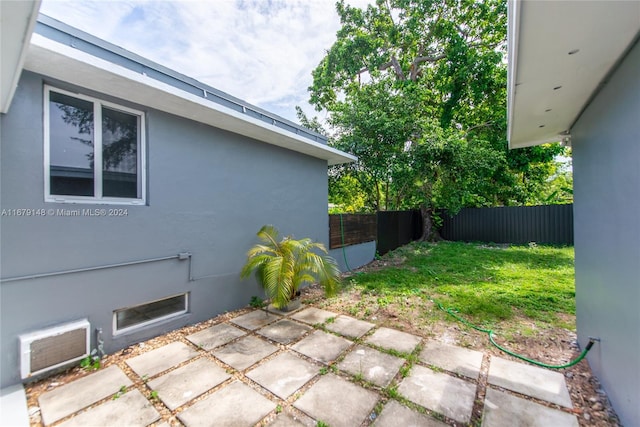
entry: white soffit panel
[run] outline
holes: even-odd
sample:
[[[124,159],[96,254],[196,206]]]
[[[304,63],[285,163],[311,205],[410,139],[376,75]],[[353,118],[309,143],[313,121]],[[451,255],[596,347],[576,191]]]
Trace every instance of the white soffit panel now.
[[[517,2],[518,14],[510,14],[510,38],[517,36],[517,42],[510,45],[509,58],[515,58],[516,64],[510,64],[509,142],[511,149],[560,140],[563,133],[568,132],[582,110],[608,74],[635,39],[640,29],[640,1],[543,1],[527,0]],[[514,4],[513,0],[509,5],[513,12]]]

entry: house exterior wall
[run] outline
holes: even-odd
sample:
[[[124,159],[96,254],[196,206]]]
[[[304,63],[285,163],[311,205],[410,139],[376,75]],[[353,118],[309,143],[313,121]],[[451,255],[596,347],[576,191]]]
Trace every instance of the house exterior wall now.
[[[110,206],[127,210],[127,216],[101,217],[48,215],[27,217],[3,216],[0,220],[2,277],[7,278],[177,255],[182,252],[191,252],[191,260],[170,259],[127,266],[25,280],[1,282],[0,286],[1,370],[0,388],[20,382],[18,338],[20,334],[87,317],[93,329],[102,328],[105,349],[108,353],[187,324],[192,324],[247,304],[251,296],[263,294],[253,280],[239,280],[239,272],[246,258],[245,253],[256,241],[255,234],[263,224],[273,224],[283,233],[328,243],[327,192],[327,162],[127,102],[88,92],[92,96],[146,112],[147,199],[145,206]],[[111,207],[91,204],[44,203],[43,130],[43,76],[24,71],[9,113],[0,117],[1,209],[90,209]],[[145,303],[186,292],[190,293],[189,313],[127,334],[113,336],[113,310]],[[54,83],[47,79],[47,83],[65,90],[71,87]],[[189,280],[189,262],[194,280]],[[98,344],[93,336],[92,348]]]
[[[606,84],[580,117],[572,130],[574,182],[574,222],[577,322],[579,341],[585,346],[589,336],[598,337],[602,340],[587,355],[591,368],[602,384],[623,424],[630,426],[636,425],[640,419],[640,365],[638,357],[640,351],[640,134],[640,46],[636,43]]]

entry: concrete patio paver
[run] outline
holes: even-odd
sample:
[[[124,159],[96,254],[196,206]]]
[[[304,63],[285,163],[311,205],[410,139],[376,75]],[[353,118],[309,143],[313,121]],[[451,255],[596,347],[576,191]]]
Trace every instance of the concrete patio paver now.
[[[394,400],[390,400],[384,407],[380,415],[372,425],[376,427],[396,427],[400,426],[407,427],[445,427],[448,425],[429,416],[410,409]]]
[[[228,343],[229,342],[246,334],[246,332],[234,326],[225,323],[221,323],[196,333],[189,335],[186,338],[195,345],[208,351]]]
[[[170,344],[124,360],[131,369],[124,372],[115,364],[41,394],[38,399],[41,419],[45,427],[55,423],[65,427],[84,425],[156,425],[168,427],[166,419],[168,411],[178,411],[180,420],[189,427],[202,425],[253,426],[271,412],[274,416],[269,424],[275,427],[316,426],[318,420],[335,427],[358,425],[372,421],[375,426],[415,425],[432,427],[445,425],[433,417],[441,415],[460,423],[468,423],[471,419],[477,386],[486,391],[482,425],[486,427],[531,426],[577,427],[577,418],[572,414],[528,400],[526,396],[571,408],[571,401],[563,374],[491,356],[489,360],[488,385],[476,383],[484,355],[479,352],[428,340],[418,356],[420,361],[398,385],[398,394],[414,404],[435,412],[433,416],[423,414],[407,402],[408,407],[392,399],[385,404],[377,418],[373,411],[381,396],[376,387],[388,387],[406,362],[407,355],[415,350],[423,338],[385,327],[377,328],[373,324],[342,315],[322,324],[322,319],[329,319],[335,315],[328,311],[307,307],[283,317],[257,310],[235,318],[243,327],[228,320],[188,336],[189,343],[182,342],[178,333]],[[319,368],[342,357],[336,367],[342,371],[339,376]],[[155,401],[138,387],[149,387],[161,399]],[[367,338],[357,344],[343,336],[360,337],[368,333]],[[349,374],[372,385],[364,385],[342,374]],[[276,415],[272,412],[279,403],[283,411]],[[432,365],[433,369],[426,368],[422,363]],[[120,396],[123,387],[130,389]],[[161,412],[156,405],[166,406]],[[222,368],[218,360],[229,366]]]
[[[314,384],[293,405],[318,421],[322,421],[333,427],[346,427],[359,426],[371,413],[379,398],[378,394],[370,390],[365,389],[351,382],[332,374],[327,374]]]
[[[578,427],[579,424],[575,416],[552,408],[546,407],[537,403],[513,396],[503,392],[489,388],[486,393],[484,410],[482,424],[483,427],[546,427],[550,426],[557,427]]]
[[[375,349],[359,345],[347,354],[343,361],[338,364],[338,368],[355,376],[360,376],[365,380],[384,388],[388,386],[398,372],[400,368],[405,362],[405,360],[388,354],[383,353]]]
[[[303,325],[289,319],[283,319],[259,329],[257,333],[281,344],[287,344],[297,340],[313,328],[309,327],[311,326]]]
[[[252,426],[257,423],[276,407],[276,404],[248,386],[239,381],[235,381],[181,412],[177,417],[188,427],[212,426],[221,427],[231,427]]]
[[[376,325],[347,316],[341,315],[336,317],[334,321],[326,324],[326,328],[331,331],[347,337],[359,338],[365,334]]]
[[[409,376],[402,380],[398,388],[398,392],[410,401],[460,422],[466,423],[470,420],[475,397],[476,385],[443,373],[435,372],[428,368],[414,365]]]
[[[563,406],[568,408],[572,408],[571,400],[563,374],[546,369],[503,359],[498,357],[492,357],[490,363],[488,378],[488,383],[501,387],[523,394]]]
[[[217,358],[236,369],[243,370],[256,363],[262,359],[277,351],[278,347],[262,339],[252,336],[246,336],[211,353]]]
[[[79,379],[55,389],[44,393],[39,397],[39,401],[43,423],[48,425],[89,406],[105,398],[116,394],[123,386],[127,387],[132,384],[131,380],[127,377],[121,369],[116,366],[111,366],[87,376]]]
[[[292,394],[299,389],[318,373],[318,367],[287,352],[279,355],[265,363],[250,371],[245,375],[247,376],[274,394],[283,399],[287,399]]]
[[[308,307],[298,312],[291,316],[294,319],[306,323],[310,325],[322,324],[328,319],[337,317],[337,314],[330,311],[325,310],[314,307]]]
[[[300,353],[308,357],[326,364],[336,360],[341,353],[354,343],[342,337],[330,334],[323,331],[317,330],[292,346],[291,348]]]
[[[118,397],[81,413],[58,425],[58,427],[110,426],[129,426],[133,427],[137,426],[144,427],[154,422],[160,418],[160,415],[149,401],[138,390],[134,389]]]
[[[169,409],[174,410],[232,377],[214,362],[205,358],[201,358],[148,382],[148,386],[153,390],[157,391],[159,397]]]
[[[282,318],[281,316],[277,315],[261,310],[256,310],[246,314],[236,317],[230,320],[233,323],[246,329],[253,330],[259,329],[259,328],[275,321]]]
[[[316,427],[316,423],[309,419],[309,422],[304,422],[300,419],[294,418],[291,414],[281,413],[276,416],[276,417],[272,422],[267,425],[270,427]]]
[[[189,346],[181,342],[174,342],[161,347],[142,354],[126,361],[127,365],[137,374],[142,377],[151,377],[172,367],[197,356],[198,352]]]
[[[420,353],[419,358],[422,362],[462,375],[475,379],[479,378],[483,357],[483,353],[476,351],[446,344],[431,340],[426,342],[424,347]]]
[[[420,337],[404,332],[384,327],[382,327],[377,330],[369,337],[367,338],[365,342],[382,348],[389,349],[404,353],[411,353],[421,341]]]

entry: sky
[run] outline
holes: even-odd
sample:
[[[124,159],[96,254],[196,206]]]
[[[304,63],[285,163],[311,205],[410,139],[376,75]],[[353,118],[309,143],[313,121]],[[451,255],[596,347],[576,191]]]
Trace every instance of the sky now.
[[[178,1],[138,0],[89,1],[85,0],[43,0],[40,12],[202,82],[297,123],[295,105],[301,106],[307,115],[324,118],[324,113],[318,113],[308,103],[309,96],[307,90],[312,82],[311,73],[335,40],[335,35],[340,26],[334,0],[182,0]],[[347,0],[348,4],[364,8],[371,0]]]

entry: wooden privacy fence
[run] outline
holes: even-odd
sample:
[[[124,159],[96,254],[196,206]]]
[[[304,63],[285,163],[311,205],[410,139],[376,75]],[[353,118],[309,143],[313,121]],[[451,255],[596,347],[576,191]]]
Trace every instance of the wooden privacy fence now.
[[[421,229],[420,211],[381,211],[374,214],[345,214],[329,215],[330,241],[330,249],[373,241],[377,241],[377,252],[382,255],[398,247],[406,244],[420,237]],[[344,232],[344,246],[342,236],[342,228]]]
[[[376,214],[338,214],[336,215],[329,215],[329,237],[330,249],[339,248],[346,246],[377,240],[377,227]],[[343,242],[343,230],[344,232],[344,245]]]

